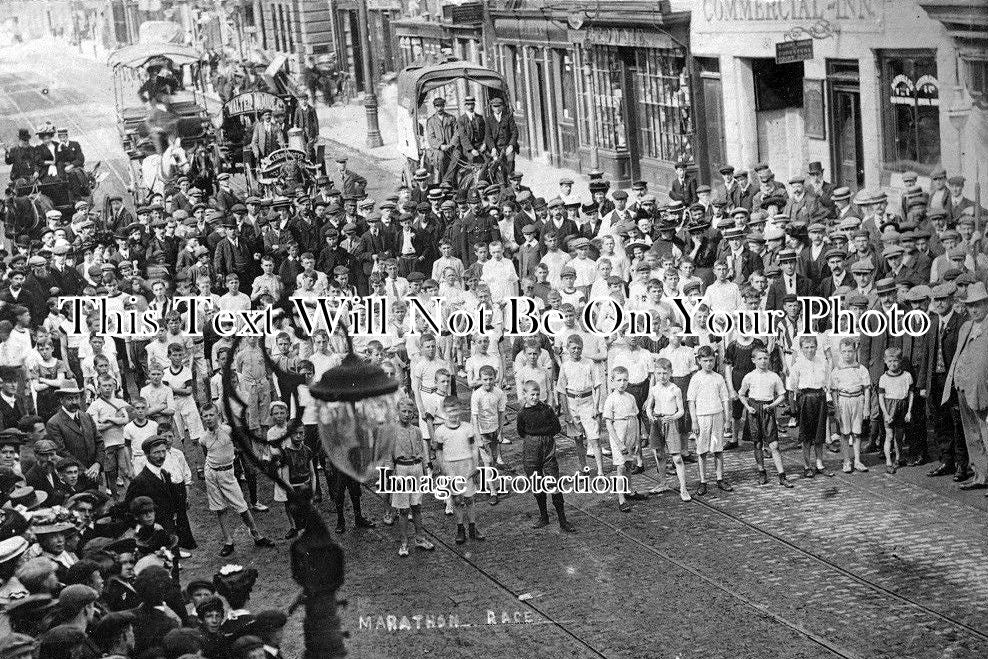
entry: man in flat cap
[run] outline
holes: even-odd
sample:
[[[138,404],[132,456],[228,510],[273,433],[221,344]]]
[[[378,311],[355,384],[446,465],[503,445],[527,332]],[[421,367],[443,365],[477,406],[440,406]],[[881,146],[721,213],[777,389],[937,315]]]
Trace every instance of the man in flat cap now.
[[[451,182],[455,181],[458,154],[457,147],[459,141],[458,120],[445,110],[446,100],[442,97],[437,97],[432,101],[435,111],[428,119],[426,125],[426,136],[429,148],[429,161],[432,168],[432,182]]]
[[[252,151],[257,162],[266,157],[272,152],[285,147],[286,143],[281,130],[273,121],[273,113],[269,110],[265,110],[261,116],[261,121],[254,124],[250,145]]]
[[[486,118],[486,127],[485,144],[490,154],[497,181],[502,185],[507,185],[509,176],[514,173],[515,163],[515,156],[518,150],[518,128],[515,122],[510,108],[506,107],[503,99],[495,96],[490,102],[490,112]]]
[[[129,507],[138,497],[146,497],[154,502],[155,522],[160,525],[169,533],[175,533],[179,507],[182,505],[180,495],[174,484],[170,475],[163,467],[168,451],[168,442],[163,436],[153,435],[144,440],[141,445],[146,460],[144,468],[135,476],[128,486],[124,500]]]
[[[801,222],[808,224],[821,220],[827,215],[815,193],[806,190],[805,177],[801,175],[795,175],[789,179],[790,187],[787,205],[782,212],[787,215],[791,222]]]
[[[464,110],[457,118],[457,141],[459,150],[465,160],[475,164],[483,162],[483,154],[486,135],[486,122],[483,116],[476,113],[476,99],[472,96],[467,96],[464,100]]]
[[[964,188],[966,181],[965,177],[958,175],[950,177],[947,181],[947,186],[949,190],[950,194],[947,201],[946,210],[949,218],[955,222],[959,221],[962,216],[966,214],[973,214],[975,203],[970,199],[964,196]]]
[[[669,195],[670,199],[681,202],[688,207],[698,200],[697,191],[697,182],[688,172],[688,164],[684,161],[678,161],[675,165],[675,169],[676,177],[671,184]]]
[[[337,166],[337,170],[334,181],[335,187],[340,190],[345,201],[347,197],[352,197],[354,201],[365,196],[365,191],[367,184],[367,179],[348,168],[348,158],[339,155],[335,160]]]

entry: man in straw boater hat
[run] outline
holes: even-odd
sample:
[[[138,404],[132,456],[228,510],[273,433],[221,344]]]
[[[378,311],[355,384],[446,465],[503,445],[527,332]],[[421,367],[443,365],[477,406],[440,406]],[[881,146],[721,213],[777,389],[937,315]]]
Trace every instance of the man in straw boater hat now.
[[[955,388],[969,457],[969,465],[973,473],[973,479],[959,486],[963,490],[983,490],[988,488],[988,427],[985,420],[988,413],[988,292],[984,283],[979,281],[969,285],[963,301],[969,316],[959,331],[957,346],[947,377],[941,404],[946,404]]]

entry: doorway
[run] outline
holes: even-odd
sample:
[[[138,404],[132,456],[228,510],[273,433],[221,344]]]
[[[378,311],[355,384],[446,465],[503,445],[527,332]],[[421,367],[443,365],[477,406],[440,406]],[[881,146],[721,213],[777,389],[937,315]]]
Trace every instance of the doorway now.
[[[530,61],[534,78],[536,93],[532,100],[534,106],[533,111],[539,120],[534,127],[535,131],[535,143],[532,150],[532,156],[542,155],[548,163],[551,156],[551,120],[547,106],[548,96],[550,92],[546,78],[546,64],[543,50],[538,48],[531,48],[532,57]]]
[[[622,88],[627,91],[626,100],[623,104],[625,130],[626,130],[628,154],[629,158],[629,176],[632,181],[641,179],[641,171],[640,160],[643,149],[639,127],[639,106],[637,99],[642,98],[644,91],[641,87],[639,72],[639,64],[636,54],[636,49],[628,47],[620,47],[619,53],[622,64],[621,71],[616,75],[623,75]]]
[[[827,60],[827,73],[829,96],[831,143],[834,184],[856,190],[864,186],[863,146],[861,125],[860,92],[858,61],[836,60]]]

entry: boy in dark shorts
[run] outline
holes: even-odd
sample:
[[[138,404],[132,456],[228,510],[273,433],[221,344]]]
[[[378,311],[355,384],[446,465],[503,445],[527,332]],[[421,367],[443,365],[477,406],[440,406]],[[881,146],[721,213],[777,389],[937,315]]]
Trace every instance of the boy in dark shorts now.
[[[540,386],[535,381],[527,381],[523,387],[523,407],[517,417],[517,431],[523,442],[522,458],[525,474],[530,477],[536,473],[559,478],[559,467],[556,455],[555,436],[561,432],[560,422],[555,412],[545,403],[540,400],[541,392]],[[563,494],[555,491],[552,495],[552,501],[560,528],[566,532],[574,532],[575,528],[567,522],[564,507]],[[534,492],[540,515],[533,525],[534,530],[543,528],[549,524],[547,505],[547,496],[545,492]]]
[[[786,478],[781,453],[778,446],[778,429],[774,410],[786,400],[786,389],[779,375],[769,369],[769,357],[766,348],[758,347],[752,353],[755,369],[744,376],[738,392],[740,401],[746,411],[746,425],[749,429],[754,446],[754,454],[760,476],[761,484],[767,484],[768,480],[764,464],[763,447],[767,444],[777,471],[780,484],[788,488],[793,487]]]

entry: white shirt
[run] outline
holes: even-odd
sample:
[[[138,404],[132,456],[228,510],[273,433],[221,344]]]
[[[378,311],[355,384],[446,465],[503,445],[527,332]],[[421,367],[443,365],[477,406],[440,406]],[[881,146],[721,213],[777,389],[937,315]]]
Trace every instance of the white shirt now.
[[[482,279],[489,287],[493,301],[498,302],[506,298],[517,294],[517,283],[519,279],[512,262],[504,257],[499,260],[491,259],[484,263],[482,270]]]

